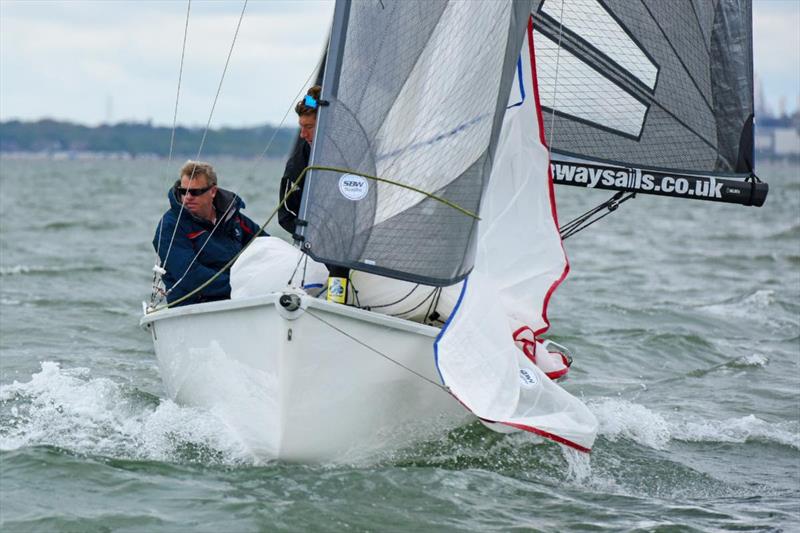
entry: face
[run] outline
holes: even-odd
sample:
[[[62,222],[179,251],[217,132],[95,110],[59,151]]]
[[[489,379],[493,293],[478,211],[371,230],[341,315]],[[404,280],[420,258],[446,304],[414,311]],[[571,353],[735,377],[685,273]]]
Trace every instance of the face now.
[[[310,145],[312,144],[314,136],[316,124],[316,115],[303,115],[299,117],[298,121],[300,128],[300,137],[304,140]]]
[[[199,196],[195,196],[189,193],[185,194],[180,198],[186,209],[196,216],[209,220],[213,219],[214,213],[213,201],[217,191],[217,186],[212,186],[205,192]],[[204,174],[197,174],[190,180],[190,175],[182,175],[180,187],[187,189],[203,189],[209,186],[207,178]]]

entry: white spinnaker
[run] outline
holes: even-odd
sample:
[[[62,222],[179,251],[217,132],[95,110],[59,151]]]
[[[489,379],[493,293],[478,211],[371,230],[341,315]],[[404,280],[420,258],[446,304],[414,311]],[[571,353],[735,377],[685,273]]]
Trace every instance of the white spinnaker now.
[[[458,306],[436,344],[437,363],[444,382],[461,402],[479,417],[528,430],[583,450],[590,450],[596,436],[597,420],[584,404],[552,381],[515,346],[512,335],[521,324],[540,332],[547,328],[546,305],[549,295],[566,273],[567,262],[552,209],[548,151],[540,140],[537,104],[533,89],[532,68],[528,47],[530,31],[522,49],[523,82],[526,97],[521,105],[509,109],[506,113],[488,190],[482,208],[476,262]]]

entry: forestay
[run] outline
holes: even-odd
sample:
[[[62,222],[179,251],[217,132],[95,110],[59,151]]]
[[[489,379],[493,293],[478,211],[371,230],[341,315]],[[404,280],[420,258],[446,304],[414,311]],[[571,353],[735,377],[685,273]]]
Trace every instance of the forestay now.
[[[449,1],[409,2],[388,0],[351,3],[347,0],[337,3],[325,72],[321,106],[310,164],[341,168],[341,172],[313,170],[307,174],[298,230],[307,253],[319,261],[430,285],[450,285],[464,278],[473,266],[478,219],[438,200],[395,184],[374,181],[361,175],[375,176],[421,190],[477,214],[490,173],[496,144],[520,46],[531,7],[529,2],[461,2]]]

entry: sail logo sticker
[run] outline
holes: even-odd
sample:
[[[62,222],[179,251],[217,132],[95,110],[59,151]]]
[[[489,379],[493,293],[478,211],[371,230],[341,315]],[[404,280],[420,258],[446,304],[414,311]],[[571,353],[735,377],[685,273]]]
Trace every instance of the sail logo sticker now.
[[[520,380],[522,385],[527,388],[533,387],[537,384],[537,380],[535,375],[527,369],[522,368],[519,371]]]
[[[342,195],[349,200],[356,201],[362,200],[367,195],[369,188],[369,183],[367,179],[361,176],[350,174],[343,174],[339,180],[339,189]]]

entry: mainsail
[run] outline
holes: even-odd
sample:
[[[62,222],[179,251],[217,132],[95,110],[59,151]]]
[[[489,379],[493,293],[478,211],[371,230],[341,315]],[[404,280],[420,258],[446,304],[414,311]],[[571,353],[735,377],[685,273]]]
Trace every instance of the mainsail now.
[[[432,285],[450,285],[464,278],[473,266],[478,219],[470,213],[477,213],[491,170],[494,152],[525,28],[530,14],[530,2],[427,2],[377,1],[351,2],[347,0],[337,3],[325,71],[322,98],[310,165],[333,167],[341,171],[312,170],[307,174],[297,233],[302,237],[305,251],[315,259],[332,264]],[[376,176],[392,182],[378,181],[363,176]]]
[[[753,85],[751,0],[544,0],[540,0],[533,13],[538,75],[547,141],[552,151],[555,183],[762,206],[768,187],[755,179],[753,157]]]

